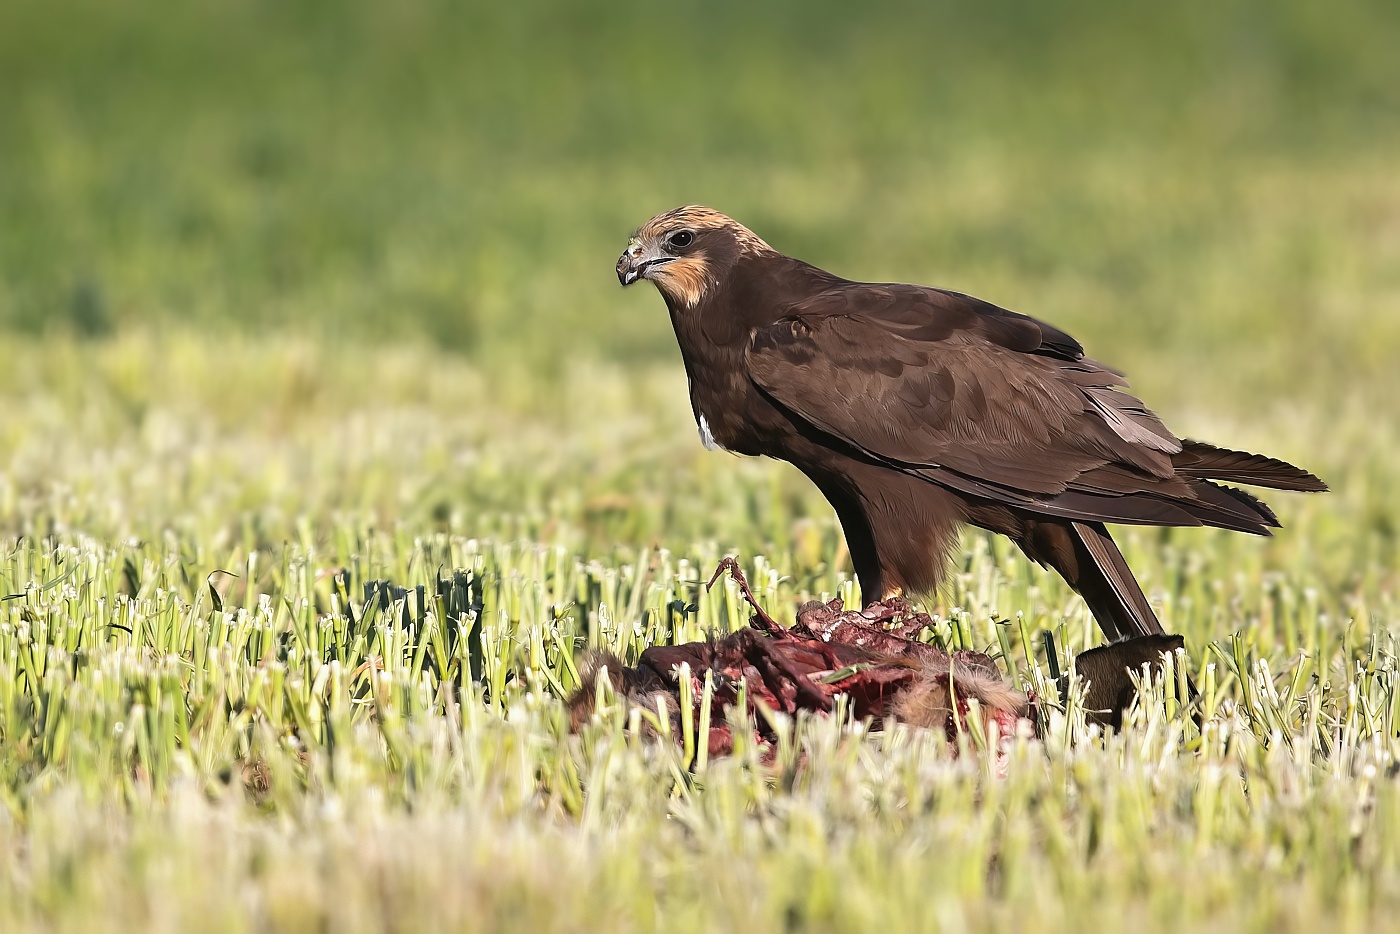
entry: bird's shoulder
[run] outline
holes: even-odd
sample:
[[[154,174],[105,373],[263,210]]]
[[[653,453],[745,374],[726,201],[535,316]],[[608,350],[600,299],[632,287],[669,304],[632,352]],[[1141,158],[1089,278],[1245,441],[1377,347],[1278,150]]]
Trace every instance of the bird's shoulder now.
[[[755,334],[755,340],[781,340],[785,335],[810,336],[804,333],[823,319],[838,317],[859,319],[869,340],[878,340],[883,336],[917,344],[989,344],[1008,350],[1072,361],[1083,359],[1084,351],[1079,342],[1067,333],[1047,323],[960,292],[931,287],[893,283],[840,282],[785,306],[779,321]]]

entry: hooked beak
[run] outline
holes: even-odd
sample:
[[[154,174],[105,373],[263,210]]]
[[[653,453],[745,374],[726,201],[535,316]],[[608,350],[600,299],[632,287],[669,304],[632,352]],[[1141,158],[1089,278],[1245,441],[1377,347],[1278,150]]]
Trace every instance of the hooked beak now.
[[[648,278],[647,271],[652,268],[658,267],[673,261],[676,257],[662,256],[644,256],[640,245],[632,245],[620,257],[616,266],[616,270],[620,284],[625,287],[630,285],[642,278]]]

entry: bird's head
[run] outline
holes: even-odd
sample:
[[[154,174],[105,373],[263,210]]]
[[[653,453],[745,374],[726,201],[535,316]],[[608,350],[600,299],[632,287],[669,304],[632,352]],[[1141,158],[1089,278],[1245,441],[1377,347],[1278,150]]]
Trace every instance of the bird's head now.
[[[731,266],[743,256],[774,252],[763,240],[747,228],[723,214],[701,206],[692,205],[678,208],[659,215],[646,222],[633,235],[615,267],[620,283],[625,287],[641,279],[650,279],[669,301],[686,308],[693,308],[717,282],[722,281]]]

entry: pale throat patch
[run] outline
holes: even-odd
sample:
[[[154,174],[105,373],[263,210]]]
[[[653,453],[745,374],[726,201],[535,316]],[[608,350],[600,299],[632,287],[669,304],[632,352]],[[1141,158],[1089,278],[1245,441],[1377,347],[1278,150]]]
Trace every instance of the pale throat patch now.
[[[709,269],[702,255],[674,260],[659,268],[653,278],[657,285],[672,298],[688,308],[693,308],[700,301],[710,284]]]

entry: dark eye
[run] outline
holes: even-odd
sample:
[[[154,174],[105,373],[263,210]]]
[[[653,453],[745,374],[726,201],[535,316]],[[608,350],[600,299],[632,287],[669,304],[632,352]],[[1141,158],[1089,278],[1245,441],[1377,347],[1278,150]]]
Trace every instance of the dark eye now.
[[[684,248],[688,246],[693,242],[694,236],[691,231],[682,230],[669,236],[667,241],[668,245],[674,248]]]

